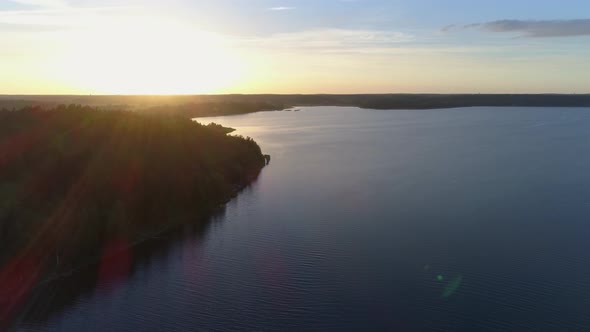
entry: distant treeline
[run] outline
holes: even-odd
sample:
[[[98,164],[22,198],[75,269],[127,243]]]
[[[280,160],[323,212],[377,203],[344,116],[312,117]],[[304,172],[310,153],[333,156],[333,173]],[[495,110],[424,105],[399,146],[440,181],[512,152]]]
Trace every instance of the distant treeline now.
[[[263,102],[273,105],[282,105],[286,108],[294,106],[348,106],[372,109],[423,109],[446,108],[480,106],[521,106],[544,107],[590,107],[590,94],[571,95],[555,94],[370,94],[332,95],[236,95],[218,96],[235,102],[246,103],[254,101]]]
[[[240,189],[255,179],[266,162],[258,145],[252,139],[226,135],[228,129],[216,125],[204,126],[182,116],[124,111],[102,111],[89,107],[70,105],[48,110],[40,108],[27,108],[17,111],[0,111],[0,321],[21,294],[49,273],[62,273],[99,256],[110,243],[130,243],[163,229],[186,222],[197,222],[228,200]]]
[[[296,106],[349,106],[372,109],[421,109],[444,108],[479,106],[520,106],[543,107],[590,107],[590,94],[431,94],[360,94],[338,95],[321,94],[313,95],[280,95],[266,94],[264,95],[205,95],[183,96],[0,96],[0,108],[10,109],[28,106],[54,107],[60,104],[74,104],[87,105],[104,109],[123,109],[155,112],[172,113],[190,117],[242,114],[260,111],[280,110]]]
[[[269,111],[280,110],[285,107],[282,105],[254,101],[250,102],[241,102],[226,101],[222,102],[209,102],[191,103],[154,106],[138,110],[140,112],[159,114],[177,115],[190,118],[231,115],[235,115],[251,113],[262,111]]]
[[[126,96],[108,97],[103,96],[91,97],[42,96],[22,97],[18,99],[12,99],[5,96],[0,96],[0,111],[14,111],[24,108],[47,109],[60,108],[64,105],[73,105],[78,107],[87,106],[102,110],[125,110],[156,114],[177,115],[189,118],[245,114],[262,111],[283,110],[285,106],[279,103],[275,104],[256,100],[242,101],[222,100],[210,101],[199,98],[190,98],[183,96],[173,97],[169,96],[135,97]]]
[[[480,106],[495,106],[499,107],[504,106],[533,107],[590,107],[590,95],[553,95],[549,94],[543,95],[497,95],[475,94],[466,94],[464,95],[387,95],[373,96],[366,98],[359,98],[355,101],[354,106],[373,109],[422,109],[445,108],[467,107]]]

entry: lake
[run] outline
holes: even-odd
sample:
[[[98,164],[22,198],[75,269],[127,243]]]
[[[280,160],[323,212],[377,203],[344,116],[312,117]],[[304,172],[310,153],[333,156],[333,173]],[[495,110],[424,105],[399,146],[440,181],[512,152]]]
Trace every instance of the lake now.
[[[83,271],[40,288],[15,327],[18,331],[300,331],[389,330],[396,331],[589,330],[590,321],[590,108],[478,108],[386,111],[336,107],[302,107],[300,112],[265,112],[236,116],[198,119],[236,128],[236,133],[253,137],[272,158],[256,182],[242,192],[203,228],[183,230],[151,245],[134,258],[133,270],[101,283]]]

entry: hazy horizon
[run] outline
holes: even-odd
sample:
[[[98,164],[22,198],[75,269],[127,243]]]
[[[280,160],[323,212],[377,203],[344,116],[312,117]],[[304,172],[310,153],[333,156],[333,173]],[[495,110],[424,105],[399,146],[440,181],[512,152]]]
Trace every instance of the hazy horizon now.
[[[547,92],[525,93],[481,93],[465,92],[447,93],[425,92],[416,92],[404,93],[400,92],[366,93],[361,92],[341,93],[324,93],[320,92],[316,93],[267,93],[263,92],[257,93],[244,93],[237,92],[233,93],[197,93],[193,94],[189,93],[183,94],[159,94],[155,93],[151,94],[74,94],[63,93],[43,94],[0,94],[0,97],[81,97],[188,97],[211,96],[229,96],[233,95],[256,96],[272,95],[279,96],[297,96],[332,95],[336,96],[340,95],[344,96],[365,95],[437,95],[590,95],[590,92],[572,93]]]
[[[299,0],[226,0],[196,3],[185,0],[164,1],[28,0],[10,0],[0,4],[0,41],[4,47],[0,52],[0,95],[188,95],[211,94],[387,94],[392,93],[445,94],[508,93],[512,94],[539,93],[589,94],[590,76],[580,74],[590,70],[588,59],[590,52],[590,19],[579,15],[590,10],[590,3],[580,0],[569,1],[566,5],[553,1],[473,1],[461,0],[440,1],[330,0],[323,1]]]

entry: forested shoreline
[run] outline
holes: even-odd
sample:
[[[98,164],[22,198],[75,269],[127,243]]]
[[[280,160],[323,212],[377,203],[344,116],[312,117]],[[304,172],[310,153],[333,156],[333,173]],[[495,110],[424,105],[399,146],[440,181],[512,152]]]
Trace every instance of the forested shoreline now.
[[[202,125],[183,116],[123,111],[102,111],[88,106],[64,105],[52,109],[26,108],[16,111],[0,111],[0,318],[7,315],[40,280],[69,271],[92,260],[134,243],[141,239],[176,225],[204,222],[213,211],[232,197],[242,188],[254,181],[266,162],[259,146],[250,138],[226,135],[230,129],[215,125]]]

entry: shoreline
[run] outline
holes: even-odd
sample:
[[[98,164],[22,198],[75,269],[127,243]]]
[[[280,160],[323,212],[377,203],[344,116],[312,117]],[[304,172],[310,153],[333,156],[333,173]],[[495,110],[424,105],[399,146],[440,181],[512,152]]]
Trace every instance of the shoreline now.
[[[44,285],[77,273],[78,271],[102,266],[102,261],[131,255],[139,245],[186,226],[195,229],[206,227],[212,218],[243,190],[254,183],[265,166],[265,157],[254,139],[226,135],[235,130],[219,125],[205,126],[186,118],[121,111],[98,111],[92,108],[73,105],[48,110],[24,108],[19,111],[0,112],[0,144],[17,147],[0,156],[0,188],[4,197],[10,198],[0,209],[3,249],[0,261],[0,294],[5,294],[0,300],[0,320],[9,319],[22,304],[26,306],[30,295]],[[127,256],[128,268],[135,262]]]
[[[48,277],[37,282],[32,288],[33,292],[37,288],[57,280],[71,276],[82,269],[90,267],[98,263],[101,258],[112,256],[124,250],[133,248],[137,246],[145,243],[151,240],[157,239],[168,233],[176,231],[179,227],[197,223],[186,222],[182,222],[171,225],[167,225],[157,230],[138,235],[137,238],[130,241],[129,245],[107,255],[100,255],[92,257],[83,264],[78,265],[66,271],[58,273],[55,270],[47,273]],[[215,211],[219,209],[224,209],[226,205],[235,199],[243,191],[254,184],[257,180],[265,165],[253,179],[250,179],[246,182],[235,186],[234,191],[230,197],[219,202],[217,206],[211,208],[206,215],[200,216],[196,219],[204,219],[206,223],[211,221],[209,219],[215,216]]]
[[[189,118],[213,117],[239,115],[270,111],[295,111],[299,107],[327,106],[342,107],[357,107],[361,109],[386,110],[418,110],[479,107],[590,107],[590,94],[452,94],[390,94],[252,94],[163,96],[137,95],[106,95],[102,96],[74,95],[0,95],[0,109],[10,110],[28,107],[45,109],[58,107],[62,105],[82,105],[101,110],[126,110],[140,113],[173,115]]]

